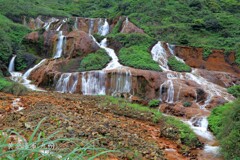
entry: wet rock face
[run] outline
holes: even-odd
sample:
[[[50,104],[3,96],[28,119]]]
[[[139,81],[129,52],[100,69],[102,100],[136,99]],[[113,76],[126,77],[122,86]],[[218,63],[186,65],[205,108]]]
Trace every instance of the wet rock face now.
[[[68,34],[66,39],[66,54],[63,56],[68,57],[69,57],[73,58],[78,56],[82,57],[86,56],[86,54],[95,52],[96,51],[100,48],[99,47],[86,32],[75,30],[77,31],[73,31]]]
[[[226,56],[224,55],[224,51],[222,50],[213,50],[212,52],[206,60],[203,59],[203,50],[202,48],[198,48],[182,46],[176,46],[175,49],[175,54],[181,58],[190,66],[194,68],[198,68],[203,69],[215,71],[227,72],[229,73],[238,74],[240,73],[240,69],[234,63],[235,59],[235,55],[234,52],[232,52]]]

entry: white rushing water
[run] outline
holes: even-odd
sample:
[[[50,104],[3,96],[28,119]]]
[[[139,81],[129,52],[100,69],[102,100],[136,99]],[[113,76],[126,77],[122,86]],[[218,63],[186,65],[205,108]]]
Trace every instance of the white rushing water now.
[[[99,20],[99,25],[98,32],[101,36],[105,36],[109,33],[109,29],[110,27],[108,22],[106,18],[103,24],[102,23],[102,19]]]
[[[46,31],[48,31],[52,23],[59,21],[59,19],[53,18],[51,18],[48,22],[44,24],[43,29],[44,27]]]
[[[95,20],[94,19],[90,19],[89,22],[89,34],[91,35],[94,29],[94,24]]]
[[[47,60],[48,59],[45,59],[41,60],[38,64],[33,67],[29,69],[24,73],[23,77],[28,78],[33,70],[34,70],[38,68],[44,64]]]
[[[175,46],[168,43],[167,42],[167,46],[172,56],[173,54],[177,60],[183,63],[185,63],[185,61],[177,56],[176,57],[175,53],[174,49],[175,51]]]
[[[79,77],[79,73],[63,73],[57,82],[56,87],[56,91],[63,93],[75,93],[76,91]]]
[[[58,36],[58,44],[57,42],[56,52],[54,56],[54,59],[59,58],[61,57],[63,52],[64,46],[64,40],[65,36],[64,36],[62,31],[59,31]]]
[[[111,73],[111,82],[110,91],[113,96],[116,96],[118,94],[125,93],[129,93],[131,92],[132,84],[132,76],[130,70],[129,71],[126,67],[125,69],[123,68],[119,68],[116,73]]]
[[[159,63],[161,68],[162,68],[163,71],[165,71],[169,70],[168,63],[167,55],[166,51],[162,45],[162,42],[159,41],[152,49],[151,52],[153,60]]]
[[[32,71],[38,68],[43,65],[46,60],[42,60],[39,64],[36,65],[32,68],[31,68],[27,71],[25,77],[22,73],[18,72],[15,72],[14,67],[15,60],[16,56],[13,56],[10,62],[9,67],[8,69],[11,75],[11,79],[14,81],[22,84],[27,88],[31,90],[38,91],[43,91],[45,90],[40,89],[33,84],[31,84],[31,81],[27,79]]]
[[[106,38],[102,40],[100,44],[100,47],[106,51],[108,55],[112,58],[111,62],[108,64],[104,70],[109,70],[118,68],[122,66],[119,62],[119,60],[114,50],[110,48],[107,47],[107,38]]]
[[[170,79],[166,81],[160,86],[160,100],[168,103],[174,103],[174,88],[173,81]],[[164,92],[164,90],[166,90],[167,88],[167,92]],[[166,95],[163,93],[167,93]]]
[[[121,31],[121,32],[125,32],[125,30],[129,22],[129,21],[128,17],[126,17],[124,26],[123,27]]]
[[[78,17],[75,18],[74,28],[78,30]]]
[[[105,72],[103,71],[93,71],[89,72],[83,72],[82,75],[82,91],[83,95],[104,95],[106,94],[105,81]]]

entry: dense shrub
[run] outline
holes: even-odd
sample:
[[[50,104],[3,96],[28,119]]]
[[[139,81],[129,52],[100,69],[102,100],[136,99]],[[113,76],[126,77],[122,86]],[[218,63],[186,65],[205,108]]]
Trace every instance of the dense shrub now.
[[[218,107],[213,110],[209,118],[208,117],[209,122],[209,126],[210,128],[217,137],[220,142],[221,150],[222,154],[224,155],[225,159],[239,159],[240,157],[240,152],[239,147],[240,149],[240,143],[238,143],[240,140],[240,101],[239,99],[235,101],[236,102],[226,104]]]
[[[148,106],[154,108],[159,106],[160,102],[160,100],[156,99],[152,99],[154,100],[150,100],[148,104]]]
[[[171,69],[175,71],[182,72],[191,72],[191,67],[190,67],[186,64],[178,60],[177,60],[175,56],[173,56],[168,59],[168,64]]]
[[[229,93],[238,98],[240,98],[240,85],[235,85],[227,89],[228,93]]]
[[[27,89],[22,85],[18,83],[10,81],[4,78],[0,77],[0,91],[3,92],[10,93],[16,95],[22,95],[26,93],[27,91]]]
[[[81,60],[80,65],[79,71],[85,71],[96,70],[100,70],[104,68],[110,61],[111,59],[103,49],[98,50],[96,53],[94,53],[89,54]]]
[[[119,52],[119,59],[122,65],[129,66],[135,68],[147,70],[161,71],[161,70],[157,62],[153,61],[153,60],[150,54],[145,47],[141,46],[131,46],[133,47],[126,48],[122,48]]]

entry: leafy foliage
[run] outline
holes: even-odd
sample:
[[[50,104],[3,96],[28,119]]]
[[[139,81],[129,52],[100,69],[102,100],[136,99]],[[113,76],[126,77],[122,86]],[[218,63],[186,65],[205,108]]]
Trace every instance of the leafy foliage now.
[[[85,57],[84,57],[80,63],[80,66],[79,71],[83,71],[96,70],[100,70],[104,68],[110,61],[111,59],[103,49],[98,50],[96,53],[94,53],[89,54]]]
[[[236,102],[226,104],[218,107],[213,110],[209,118],[208,117],[209,122],[209,126],[210,128],[220,141],[221,150],[226,160],[227,159],[239,159],[240,157],[240,150],[239,152],[240,145],[239,143],[235,143],[240,141],[240,101],[239,99],[235,101]]]
[[[141,46],[131,46],[133,47],[126,48],[122,48],[119,53],[119,58],[121,63],[124,65],[140,69],[148,70],[161,71],[161,70],[157,62],[153,61],[151,56],[145,47]]]
[[[154,108],[158,106],[160,104],[160,100],[156,99],[152,99],[154,100],[149,101],[148,106]]]
[[[178,60],[177,60],[175,56],[173,56],[168,59],[168,64],[171,69],[175,71],[182,72],[191,72],[191,67],[190,67],[186,64]]]
[[[238,98],[240,98],[240,85],[235,85],[231,87],[230,87],[227,89],[228,93],[229,93]]]
[[[0,77],[0,91],[3,92],[10,93],[16,95],[22,95],[26,93],[27,91],[27,89],[22,85],[18,83],[10,81],[2,77]]]

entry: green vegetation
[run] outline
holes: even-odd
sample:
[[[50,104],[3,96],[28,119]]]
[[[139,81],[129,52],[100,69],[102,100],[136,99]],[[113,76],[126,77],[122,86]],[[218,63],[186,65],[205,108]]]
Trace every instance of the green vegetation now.
[[[138,46],[131,46],[133,47],[126,48],[122,48],[119,53],[119,59],[122,65],[128,66],[140,69],[148,70],[161,71],[161,70],[157,62],[153,61],[151,56],[147,50],[148,49]]]
[[[178,1],[174,0],[148,1],[142,0],[117,0],[113,1],[103,0],[71,0],[50,0],[30,0],[32,1],[22,0],[13,1],[5,0],[0,0],[0,14],[8,17],[16,22],[20,22],[22,20],[22,16],[35,17],[39,15],[52,16],[72,16],[70,15],[85,17],[101,17],[116,18],[120,16],[128,16],[131,22],[132,22],[141,28],[150,36],[162,41],[168,42],[172,44],[181,44],[210,49],[224,49],[225,51],[229,51],[233,50],[237,51],[237,57],[236,62],[240,65],[240,49],[239,45],[240,37],[238,36],[240,33],[240,17],[239,13],[240,7],[240,2],[237,0],[220,0],[222,1],[212,0],[208,1],[204,0]],[[112,30],[115,35],[119,29],[121,22]],[[205,58],[209,53],[210,52],[205,52]]]
[[[10,93],[16,95],[22,95],[26,93],[27,91],[27,89],[22,85],[18,83],[10,81],[2,77],[0,77],[0,91],[3,92]]]
[[[240,98],[240,85],[235,85],[231,87],[230,87],[227,89],[228,93],[229,93],[238,98]]]
[[[148,104],[149,107],[154,108],[159,106],[160,102],[160,100],[156,99],[152,99],[154,100],[150,100]]]
[[[182,72],[191,72],[191,67],[190,67],[186,64],[178,60],[177,60],[175,56],[173,56],[168,59],[168,64],[171,69],[175,71]]]
[[[85,57],[84,57],[80,63],[80,66],[79,71],[83,71],[96,70],[100,70],[104,68],[110,61],[111,59],[103,49],[98,50],[96,53],[94,53],[89,54]]]
[[[183,105],[185,107],[190,107],[192,104],[192,102],[184,102]]]
[[[138,104],[130,103],[126,100],[121,98],[116,98],[108,96],[109,97],[105,97],[104,103],[103,105],[104,107],[109,106],[111,107],[116,106],[114,109],[117,114],[123,114],[127,116],[128,117],[136,118],[140,119],[145,118],[145,120],[149,120],[147,118],[152,117],[151,121],[155,123],[160,123],[161,125],[161,136],[175,140],[180,140],[180,142],[188,147],[197,147],[201,146],[201,144],[198,139],[194,132],[191,130],[189,126],[176,118],[165,116],[163,116],[161,112],[160,112],[156,109],[151,108]],[[117,110],[118,107],[122,110],[118,111]]]
[[[240,159],[240,153],[239,149],[240,147],[240,143],[238,143],[240,140],[240,99],[239,99],[234,102],[225,104],[214,109],[213,110],[209,118],[208,117],[209,122],[209,126],[210,128],[217,137],[220,142],[221,150],[222,154],[224,155],[225,159]]]
[[[32,159],[39,159],[46,160],[61,159],[65,160],[86,159],[92,160],[100,156],[108,153],[113,151],[106,150],[102,148],[96,148],[90,143],[85,143],[78,139],[68,138],[61,138],[55,139],[59,132],[55,132],[48,136],[45,136],[44,132],[40,131],[40,126],[45,119],[42,119],[38,124],[31,135],[30,135],[28,141],[19,133],[15,131],[0,131],[0,160],[11,160],[15,159],[19,160]],[[66,148],[59,148],[53,146],[55,146],[60,143],[65,144]],[[16,142],[11,143],[13,140],[13,135],[17,138]],[[84,147],[79,146],[81,143],[85,145]],[[15,143],[19,141],[22,143]],[[53,147],[48,147],[52,145]],[[71,145],[71,148],[68,147]]]

